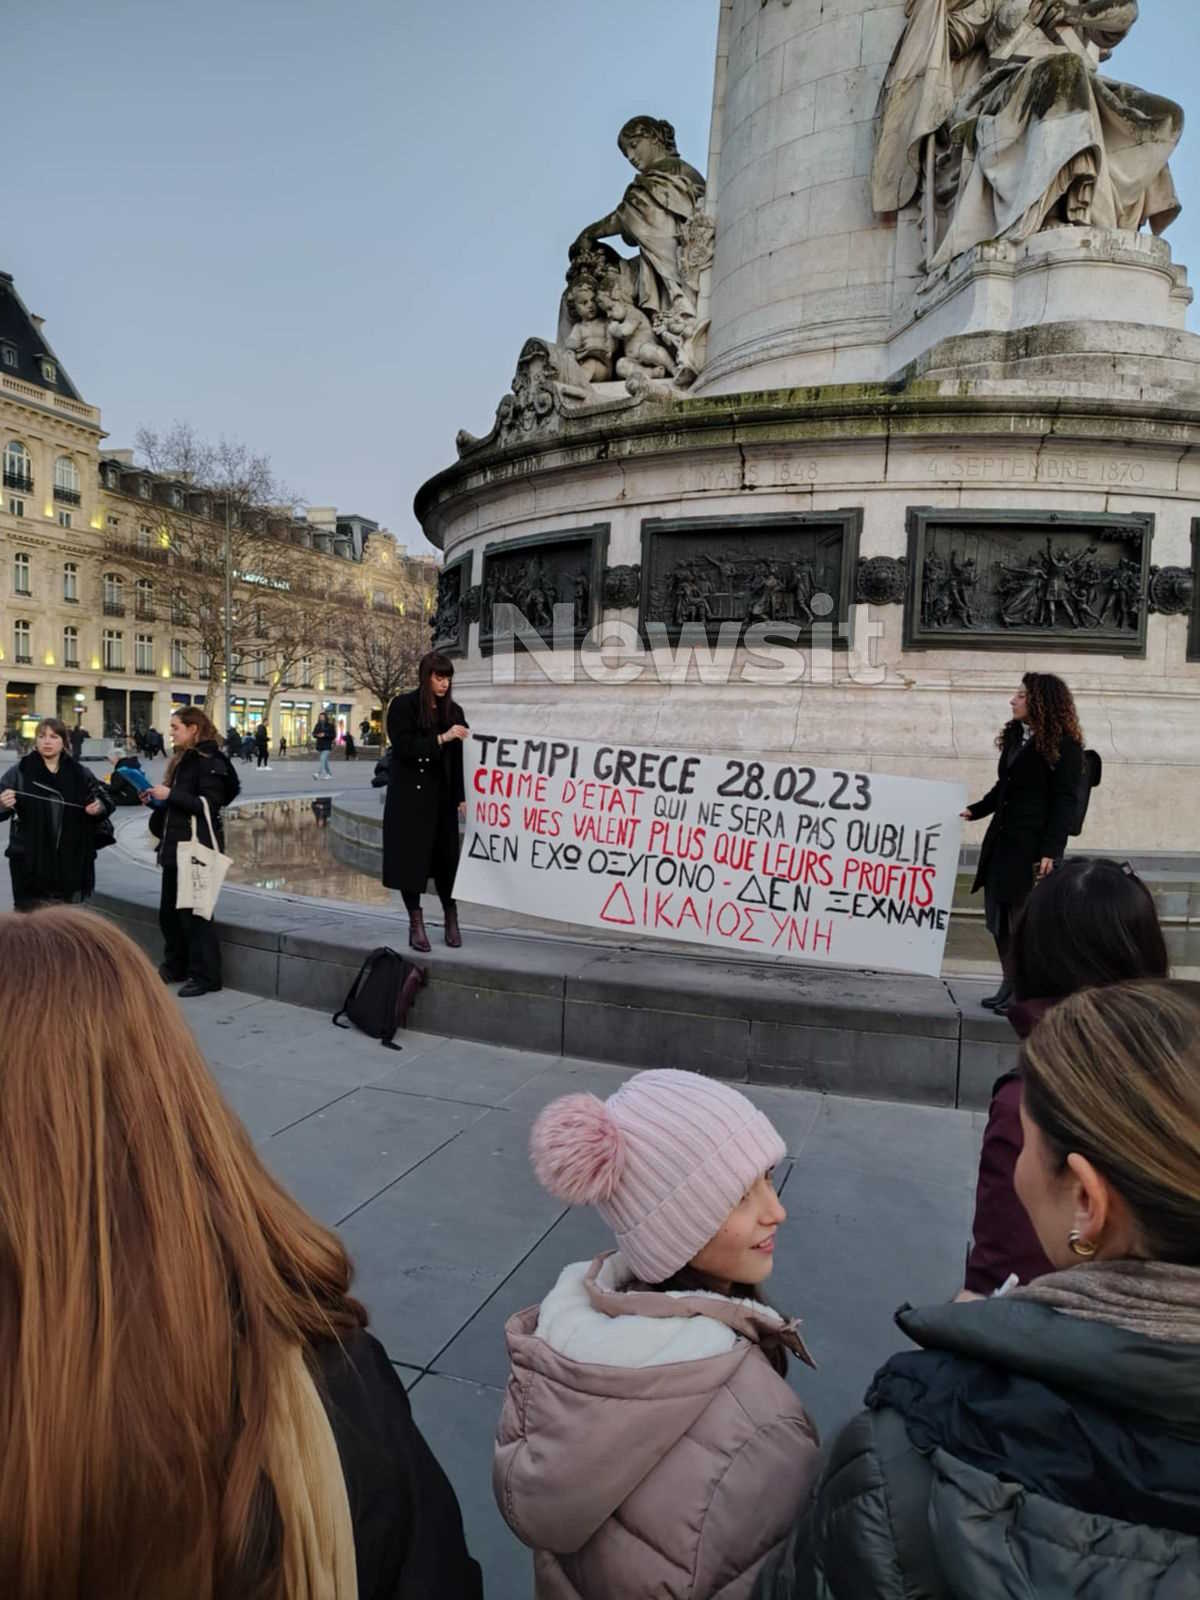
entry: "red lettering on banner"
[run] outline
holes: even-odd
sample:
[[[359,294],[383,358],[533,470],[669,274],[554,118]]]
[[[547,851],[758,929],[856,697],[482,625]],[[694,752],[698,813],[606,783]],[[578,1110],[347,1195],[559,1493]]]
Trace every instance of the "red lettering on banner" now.
[[[640,819],[609,817],[603,820],[593,815],[573,815],[572,820],[575,839],[587,840],[599,845],[615,846],[624,849],[631,849],[636,842],[637,832],[640,827]]]
[[[478,824],[490,828],[508,828],[511,823],[511,808],[505,803],[493,801],[476,801],[475,806],[475,819]]]
[[[798,923],[796,916],[771,914],[776,931],[770,943],[773,949],[782,943],[787,952],[795,949],[801,952],[823,945],[827,952],[831,952],[832,921],[824,929],[818,919],[806,917]]]
[[[625,926],[634,926],[637,918],[624,885],[618,882],[614,885],[599,914],[600,920]],[[615,905],[619,909],[615,911],[611,910]]]
[[[522,816],[522,826],[526,832],[546,837],[558,837],[560,833],[560,813],[532,806],[525,806]]]

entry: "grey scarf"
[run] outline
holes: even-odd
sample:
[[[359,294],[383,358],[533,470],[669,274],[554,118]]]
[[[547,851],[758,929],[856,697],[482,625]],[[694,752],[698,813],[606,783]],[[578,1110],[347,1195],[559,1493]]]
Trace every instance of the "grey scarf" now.
[[[1162,1262],[1130,1260],[1082,1264],[1044,1277],[1013,1291],[1011,1297],[1032,1300],[1083,1320],[1103,1322],[1137,1334],[1174,1343],[1200,1343],[1200,1268]]]

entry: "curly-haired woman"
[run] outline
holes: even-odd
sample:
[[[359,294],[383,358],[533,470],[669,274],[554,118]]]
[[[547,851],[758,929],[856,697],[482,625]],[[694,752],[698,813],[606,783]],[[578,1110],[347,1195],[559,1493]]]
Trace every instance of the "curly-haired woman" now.
[[[1008,960],[1012,923],[1037,879],[1049,873],[1055,860],[1063,857],[1082,772],[1083,738],[1071,692],[1063,680],[1052,674],[1027,672],[1010,702],[1013,715],[996,739],[999,755],[997,782],[985,796],[961,813],[965,820],[992,817],[983,842],[972,893],[984,889],[986,925],[995,942],[1004,972],[999,991],[982,1002],[993,1010],[1005,1010],[1012,996]]]

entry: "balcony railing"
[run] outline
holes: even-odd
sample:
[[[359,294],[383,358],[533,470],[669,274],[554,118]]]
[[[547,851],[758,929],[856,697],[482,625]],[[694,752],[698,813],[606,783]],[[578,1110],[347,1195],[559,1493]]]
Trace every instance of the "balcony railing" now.
[[[135,606],[135,618],[142,620],[156,620],[156,609],[152,601],[144,601],[139,599]]]
[[[27,492],[31,492],[33,488],[33,480],[32,475],[6,469],[3,472],[3,482],[5,487]]]
[[[126,614],[126,606],[124,602],[110,599],[103,600],[103,615],[113,617],[124,617]]]
[[[14,585],[14,595],[27,598],[32,597],[32,589],[29,584],[18,581]]]
[[[65,656],[63,664],[65,670],[78,670],[80,666],[80,662],[78,657]]]
[[[103,670],[107,672],[124,672],[125,668],[123,658],[119,659],[109,657],[104,659]]]
[[[135,670],[136,675],[143,676],[155,676],[155,668],[152,666],[144,666],[138,665]]]
[[[82,497],[80,491],[55,484],[53,495],[54,499],[68,505],[80,506]]]
[[[23,653],[18,650],[14,655],[14,660],[17,665],[32,665],[32,655],[28,653]]]
[[[186,667],[179,667],[172,671],[172,677],[176,679],[190,679],[191,675],[190,669]]]

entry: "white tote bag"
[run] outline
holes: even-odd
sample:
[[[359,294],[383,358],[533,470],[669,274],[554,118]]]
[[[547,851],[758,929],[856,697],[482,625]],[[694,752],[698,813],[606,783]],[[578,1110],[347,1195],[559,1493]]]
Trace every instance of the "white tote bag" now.
[[[191,820],[191,839],[177,844],[177,866],[178,880],[176,908],[191,910],[194,914],[207,920],[212,920],[220,888],[232,863],[232,858],[198,842],[196,820],[194,813]],[[210,838],[217,840],[207,800],[201,797],[202,804]]]

